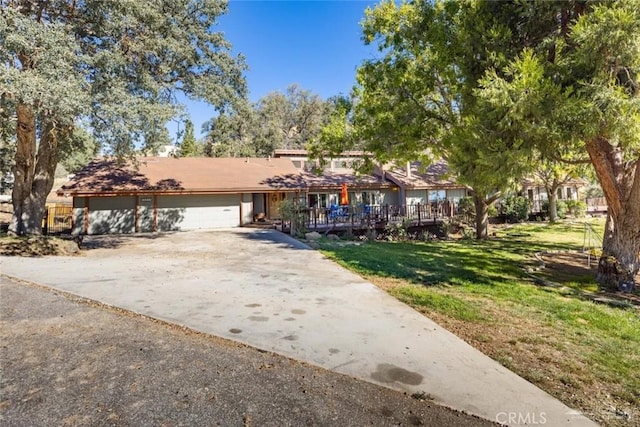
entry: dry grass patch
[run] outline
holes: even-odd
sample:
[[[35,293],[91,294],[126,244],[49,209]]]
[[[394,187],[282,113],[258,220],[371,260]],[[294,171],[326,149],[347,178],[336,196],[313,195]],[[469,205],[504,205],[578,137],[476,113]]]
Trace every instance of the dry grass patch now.
[[[30,236],[26,237],[4,236],[0,238],[0,255],[9,256],[27,256],[31,257],[42,256],[69,255],[78,255],[80,252],[78,245],[75,241],[71,240],[48,236]]]

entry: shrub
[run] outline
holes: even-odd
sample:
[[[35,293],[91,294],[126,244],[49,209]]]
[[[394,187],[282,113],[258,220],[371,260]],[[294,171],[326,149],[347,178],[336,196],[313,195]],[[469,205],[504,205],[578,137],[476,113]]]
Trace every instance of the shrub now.
[[[408,240],[410,237],[408,231],[410,225],[410,221],[405,220],[401,223],[388,224],[385,228],[385,236],[386,240],[391,241],[399,241]]]
[[[529,214],[529,201],[526,197],[518,196],[508,196],[503,199],[501,204],[502,208],[502,213],[505,215],[508,222],[521,222],[527,219]]]
[[[585,202],[581,200],[567,200],[566,203],[566,207],[569,214],[577,218],[581,218],[585,216],[587,210],[587,206]]]
[[[460,219],[464,224],[472,224],[475,220],[476,213],[475,210],[475,205],[472,197],[462,197],[458,202],[458,207],[457,212]]]
[[[302,210],[295,204],[293,200],[289,199],[284,199],[279,205],[280,212],[282,216],[283,221],[290,222],[295,224],[296,229],[291,231],[297,233],[304,233],[307,231],[306,226],[306,216]]]

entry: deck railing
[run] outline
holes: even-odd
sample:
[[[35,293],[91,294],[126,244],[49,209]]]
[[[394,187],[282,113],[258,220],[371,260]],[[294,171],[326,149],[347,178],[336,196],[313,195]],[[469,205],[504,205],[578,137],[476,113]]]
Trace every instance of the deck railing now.
[[[335,227],[351,227],[355,228],[380,227],[390,224],[408,221],[415,225],[423,225],[454,216],[456,209],[455,204],[447,201],[423,204],[401,205],[384,205],[334,206],[327,208],[300,208],[298,218],[301,223],[297,226],[310,230],[325,229]],[[290,220],[283,222],[283,228],[290,229]]]

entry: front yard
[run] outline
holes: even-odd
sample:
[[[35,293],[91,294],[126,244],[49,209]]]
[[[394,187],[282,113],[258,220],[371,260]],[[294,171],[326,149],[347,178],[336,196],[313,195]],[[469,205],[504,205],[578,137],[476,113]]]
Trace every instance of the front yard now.
[[[586,265],[582,271],[574,266],[566,271],[544,270],[535,275],[559,283],[561,287],[540,286],[524,272],[524,267],[533,265],[533,253],[548,251],[576,251],[582,249],[585,238],[585,223],[574,222],[549,225],[543,223],[522,225],[497,230],[495,237],[482,242],[464,240],[421,242],[367,242],[359,244],[348,242],[319,241],[320,249],[327,256],[359,274],[461,337],[475,347],[570,406],[580,410],[595,421],[607,426],[625,426],[640,422],[640,306],[621,308],[593,302],[584,296],[598,290]],[[597,229],[602,229],[603,221],[591,223]]]

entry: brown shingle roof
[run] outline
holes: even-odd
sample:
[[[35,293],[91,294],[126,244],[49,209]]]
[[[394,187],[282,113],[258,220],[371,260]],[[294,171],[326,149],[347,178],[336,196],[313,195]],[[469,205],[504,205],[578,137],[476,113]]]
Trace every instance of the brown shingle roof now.
[[[302,176],[309,190],[319,190],[340,189],[343,183],[347,184],[348,188],[388,188],[395,185],[375,175],[356,175],[352,172],[323,171],[321,175],[317,175],[309,172],[302,172]]]
[[[424,169],[421,162],[412,162],[410,165],[410,173],[408,176],[406,168],[393,167],[389,170],[385,171],[385,176],[402,187],[405,188],[426,189],[431,188],[467,188],[456,182],[455,177],[450,172],[448,165],[446,161],[441,160],[433,163]]]
[[[149,157],[139,159],[139,165],[137,169],[131,165],[119,166],[114,159],[97,159],[81,170],[74,178],[59,189],[57,194],[64,195],[118,194],[136,192],[171,193],[220,193],[261,191],[285,191],[305,188],[297,170],[289,159],[241,158],[189,158]]]

